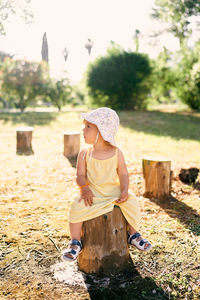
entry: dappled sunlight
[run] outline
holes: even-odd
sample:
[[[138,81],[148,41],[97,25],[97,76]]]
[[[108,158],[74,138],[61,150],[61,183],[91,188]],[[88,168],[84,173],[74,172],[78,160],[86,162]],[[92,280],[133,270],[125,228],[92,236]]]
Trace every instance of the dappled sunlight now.
[[[199,199],[199,190],[184,184],[175,177],[178,171],[186,164],[190,166],[194,163],[192,156],[198,161],[198,153],[192,151],[189,156],[185,144],[194,145],[195,141],[178,141],[164,137],[155,136],[144,132],[138,132],[133,128],[122,125],[127,120],[131,121],[132,113],[121,113],[122,120],[120,129],[117,135],[117,143],[124,153],[130,177],[130,191],[135,193],[139,200],[142,212],[141,234],[152,243],[153,247],[149,253],[141,253],[133,247],[129,248],[133,266],[127,272],[106,279],[91,277],[86,278],[79,273],[80,277],[74,276],[74,283],[70,282],[69,274],[79,272],[67,264],[61,262],[61,252],[66,247],[69,240],[68,213],[70,202],[79,192],[75,182],[75,161],[71,161],[63,156],[63,130],[82,130],[82,122],[79,118],[79,112],[70,111],[58,113],[47,125],[37,123],[41,118],[33,113],[28,114],[30,118],[36,118],[35,122],[32,142],[34,155],[28,156],[16,156],[16,125],[28,125],[22,113],[16,123],[11,120],[16,116],[11,114],[8,122],[3,122],[7,115],[1,114],[1,151],[0,160],[2,172],[0,174],[0,204],[1,208],[0,217],[1,222],[0,233],[1,284],[0,295],[6,299],[15,298],[25,299],[26,295],[35,299],[89,299],[101,299],[100,284],[106,296],[112,299],[117,294],[129,298],[132,292],[154,297],[151,299],[169,299],[170,292],[189,293],[197,293],[197,279],[198,275],[197,262],[197,254],[200,204]],[[144,192],[141,157],[145,152],[163,154],[164,148],[167,153],[171,151],[174,161],[173,198],[165,206],[142,196]],[[142,119],[142,114],[133,112],[134,120]],[[178,147],[179,143],[182,148],[181,159]],[[81,148],[86,146],[81,136]],[[166,139],[171,142],[167,147],[165,143]],[[173,278],[169,278],[169,274],[173,274]],[[186,276],[188,281],[183,281]],[[77,283],[78,277],[81,281]]]
[[[3,0],[0,4],[0,32],[1,38],[0,63],[0,274],[0,299],[11,300],[55,300],[162,300],[195,299],[199,298],[200,224],[200,65],[200,43],[198,39],[198,25],[200,13],[198,1],[148,0],[93,1]],[[82,188],[88,185],[89,171],[83,183],[81,175],[80,186],[76,182],[76,169],[78,152],[91,146],[84,142],[90,140],[98,144],[90,154],[102,160],[109,146],[102,142],[102,137],[108,141],[101,130],[97,133],[89,123],[83,131],[84,123],[79,114],[103,106],[107,106],[117,111],[120,120],[119,129],[115,137],[116,145],[123,153],[115,167],[120,180],[121,200],[128,190],[138,202],[141,209],[141,223],[138,230],[144,239],[140,244],[150,241],[152,248],[148,251],[139,251],[138,247],[126,243],[126,239],[134,228],[124,222],[122,227],[111,229],[117,245],[122,245],[122,233],[126,255],[126,264],[121,264],[118,270],[114,267],[119,248],[111,250],[112,239],[108,240],[108,251],[104,249],[103,258],[107,271],[100,267],[97,274],[87,274],[79,270],[93,270],[81,267],[82,256],[78,261],[63,262],[63,250],[68,247],[70,239],[81,239],[80,243],[71,242],[71,254],[76,253],[75,243],[83,246],[83,254],[87,249],[85,223],[81,235],[69,222],[71,201],[76,198],[80,205],[92,204],[90,191]],[[88,247],[85,264],[91,267],[91,257],[97,262],[99,256]],[[78,174],[85,174],[84,166],[88,167],[88,160],[81,159]],[[102,120],[98,126],[105,125],[111,137],[114,132],[107,121],[106,126]],[[95,245],[100,238],[95,226]],[[106,225],[109,218],[105,214],[101,219]],[[166,186],[165,200],[160,195]],[[155,166],[151,161],[156,163],[157,172],[153,172]],[[123,154],[129,177],[123,162]],[[146,173],[146,164],[151,168]],[[148,191],[148,184],[153,190]]]

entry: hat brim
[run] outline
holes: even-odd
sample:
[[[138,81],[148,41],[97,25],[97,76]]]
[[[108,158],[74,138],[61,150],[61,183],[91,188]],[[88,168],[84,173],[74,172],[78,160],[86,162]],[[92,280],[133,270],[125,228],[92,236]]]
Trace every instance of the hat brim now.
[[[97,124],[92,120],[90,118],[90,113],[81,113],[80,115],[80,119],[81,118],[95,125],[96,125],[99,130],[100,133],[104,140],[110,143],[111,145],[116,146],[116,144],[114,138],[113,136],[113,138],[109,140],[105,137],[98,125],[99,124]]]

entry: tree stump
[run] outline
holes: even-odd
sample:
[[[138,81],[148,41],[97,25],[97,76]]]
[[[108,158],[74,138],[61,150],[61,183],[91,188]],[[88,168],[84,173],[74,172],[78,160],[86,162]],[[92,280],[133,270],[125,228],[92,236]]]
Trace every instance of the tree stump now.
[[[83,243],[83,249],[78,258],[79,269],[87,273],[103,274],[108,275],[114,274],[125,269],[130,263],[128,247],[127,242],[127,224],[125,219],[119,207],[114,207],[113,211],[93,219],[87,221],[83,223],[82,233]]]
[[[198,177],[199,172],[200,170],[198,168],[194,168],[184,169],[182,168],[180,171],[179,176],[179,178],[183,183],[188,184],[194,184],[196,180]]]
[[[69,157],[77,157],[78,154],[80,150],[80,134],[79,132],[75,132],[65,131],[64,134],[64,156]]]
[[[31,127],[20,127],[18,128],[17,128],[16,132],[17,146],[16,153],[20,155],[29,155],[34,154],[34,152],[32,148],[32,133],[34,129]]]
[[[144,195],[149,198],[155,198],[159,200],[166,200],[168,199],[170,195],[171,185],[171,162],[168,158],[156,157],[145,157],[142,159],[143,173],[143,174],[145,182],[145,191]]]

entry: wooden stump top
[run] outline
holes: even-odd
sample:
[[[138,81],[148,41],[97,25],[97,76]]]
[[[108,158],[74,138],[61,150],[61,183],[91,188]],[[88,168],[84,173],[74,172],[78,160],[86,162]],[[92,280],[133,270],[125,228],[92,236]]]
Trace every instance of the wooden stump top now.
[[[172,160],[168,158],[169,157],[159,156],[148,156],[146,155],[142,157],[142,160],[157,162],[169,162]]]
[[[34,131],[34,128],[32,127],[19,127],[15,130],[18,132],[21,132]]]
[[[80,132],[76,131],[64,131],[63,134],[66,135],[80,135]]]

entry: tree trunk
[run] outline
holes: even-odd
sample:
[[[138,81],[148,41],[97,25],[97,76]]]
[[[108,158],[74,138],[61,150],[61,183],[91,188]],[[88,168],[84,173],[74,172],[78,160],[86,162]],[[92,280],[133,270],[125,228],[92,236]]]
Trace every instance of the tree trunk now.
[[[22,155],[22,154],[26,155],[29,155],[34,154],[32,147],[32,133],[34,129],[31,127],[21,127],[16,130],[17,146],[16,153]]]
[[[146,157],[142,159],[143,170],[143,174],[145,182],[145,191],[144,195],[149,198],[155,198],[159,200],[166,200],[168,199],[170,195],[171,185],[171,162],[170,160],[166,158],[152,157]]]
[[[127,243],[127,224],[125,219],[119,207],[115,207],[112,211],[108,213],[87,221],[83,223],[82,235],[83,241],[83,249],[78,258],[79,269],[87,273],[105,274],[108,275],[114,274],[123,270],[130,264],[129,253]]]
[[[69,157],[76,157],[78,154],[80,150],[80,133],[78,132],[64,132],[64,156]]]

